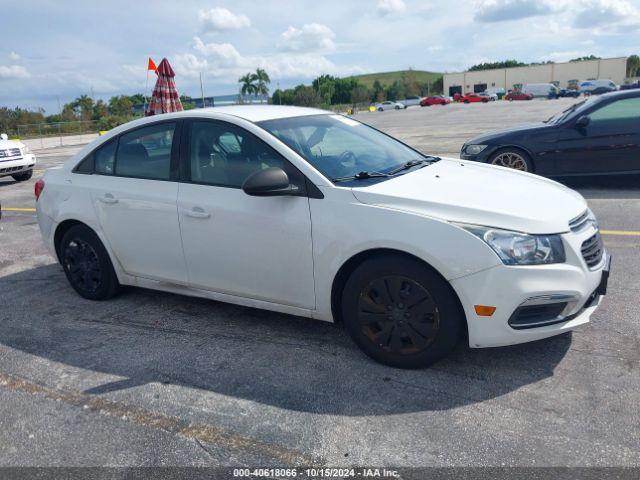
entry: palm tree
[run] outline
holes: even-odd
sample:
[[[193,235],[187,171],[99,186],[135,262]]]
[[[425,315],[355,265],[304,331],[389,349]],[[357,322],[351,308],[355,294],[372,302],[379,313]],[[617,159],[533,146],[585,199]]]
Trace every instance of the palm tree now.
[[[238,81],[241,85],[240,90],[241,96],[245,96],[257,93],[256,92],[257,86],[253,83],[255,79],[254,78],[255,74],[248,73],[240,77]]]
[[[255,85],[254,93],[256,97],[259,95],[267,96],[269,92],[268,84],[270,84],[270,77],[264,69],[258,68],[252,76],[253,81],[257,82]]]

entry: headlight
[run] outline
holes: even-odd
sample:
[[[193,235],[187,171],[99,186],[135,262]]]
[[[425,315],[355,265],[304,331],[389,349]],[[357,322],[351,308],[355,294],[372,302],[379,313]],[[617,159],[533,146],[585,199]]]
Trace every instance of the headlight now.
[[[465,153],[472,155],[476,155],[483,151],[487,146],[488,145],[467,145],[465,149]]]
[[[22,154],[24,155],[31,154],[31,152],[28,146],[26,145],[25,144],[22,148]]]
[[[566,261],[565,251],[560,235],[532,235],[516,232],[472,225],[459,225],[457,225],[478,237],[493,249],[505,265],[536,265],[562,263]]]

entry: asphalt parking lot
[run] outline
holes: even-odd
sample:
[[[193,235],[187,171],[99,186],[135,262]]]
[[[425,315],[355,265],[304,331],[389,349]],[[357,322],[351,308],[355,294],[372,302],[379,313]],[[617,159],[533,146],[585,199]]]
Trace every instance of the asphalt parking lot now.
[[[111,302],[95,303],[80,298],[68,284],[61,269],[43,249],[34,213],[33,184],[43,171],[64,161],[76,148],[70,147],[39,151],[38,170],[31,181],[19,184],[0,178],[0,199],[3,209],[0,234],[0,466],[19,465],[197,465],[460,466],[640,466],[640,177],[575,180],[566,183],[583,194],[599,218],[606,246],[614,258],[608,297],[585,329],[539,342],[504,348],[474,350],[461,345],[451,357],[424,371],[403,371],[376,364],[360,353],[340,327],[316,321],[182,296],[130,288]],[[483,131],[541,119],[545,119],[574,100],[457,105],[359,114],[357,118],[400,138],[427,153],[456,156],[464,140]]]

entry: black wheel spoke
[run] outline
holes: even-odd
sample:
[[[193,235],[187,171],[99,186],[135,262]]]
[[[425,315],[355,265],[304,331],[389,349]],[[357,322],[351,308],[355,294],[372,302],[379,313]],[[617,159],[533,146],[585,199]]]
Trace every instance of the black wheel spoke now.
[[[358,316],[362,331],[377,347],[395,354],[415,354],[427,349],[434,340],[437,334],[439,326],[439,317],[437,307],[433,298],[424,287],[413,279],[399,275],[389,275],[373,279],[362,291],[358,305]]]

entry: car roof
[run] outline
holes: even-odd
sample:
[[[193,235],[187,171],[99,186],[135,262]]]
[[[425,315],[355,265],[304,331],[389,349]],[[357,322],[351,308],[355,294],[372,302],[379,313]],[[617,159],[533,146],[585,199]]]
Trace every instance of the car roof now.
[[[199,109],[194,109],[148,117],[134,121],[137,123],[146,123],[163,120],[178,119],[184,117],[201,117],[227,115],[244,119],[251,122],[258,122],[268,120],[324,114],[332,114],[329,111],[313,108],[289,106],[271,105],[229,105],[231,106],[210,107]]]
[[[615,91],[607,93],[601,95],[600,98],[610,99],[611,98],[619,98],[636,97],[640,97],[640,89],[632,89],[626,90]]]

